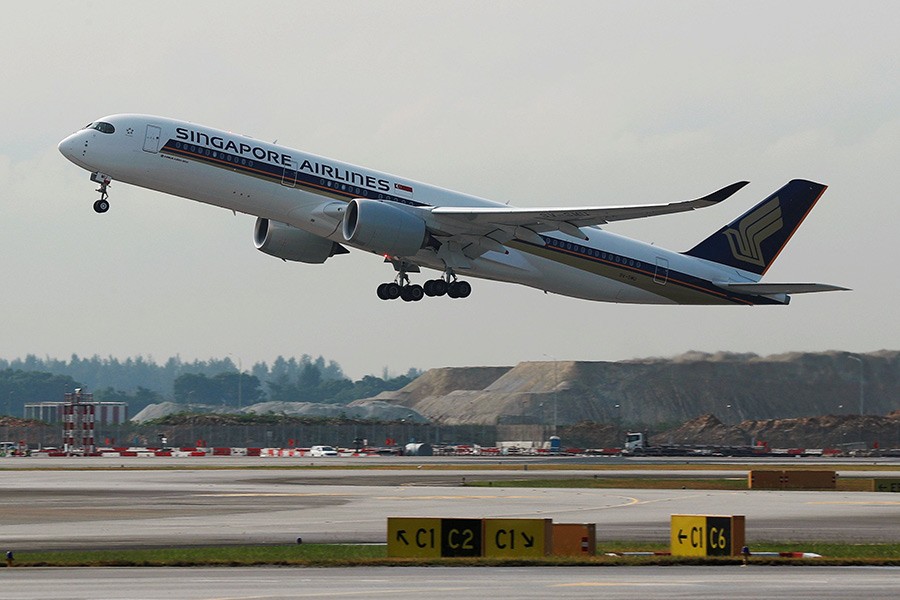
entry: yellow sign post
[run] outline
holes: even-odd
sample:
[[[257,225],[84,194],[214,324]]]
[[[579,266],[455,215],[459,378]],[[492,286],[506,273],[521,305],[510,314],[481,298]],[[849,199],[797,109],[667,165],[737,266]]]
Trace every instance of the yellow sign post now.
[[[745,516],[672,515],[671,515],[670,548],[673,556],[738,556],[744,544],[745,538]]]
[[[552,519],[484,519],[484,556],[498,558],[516,558],[539,557],[547,556],[550,552],[552,537]]]
[[[389,557],[404,558],[436,558],[441,556],[441,518],[415,518],[389,517],[387,523],[387,548]]]
[[[873,491],[880,492],[900,492],[900,478],[877,478],[873,480]]]

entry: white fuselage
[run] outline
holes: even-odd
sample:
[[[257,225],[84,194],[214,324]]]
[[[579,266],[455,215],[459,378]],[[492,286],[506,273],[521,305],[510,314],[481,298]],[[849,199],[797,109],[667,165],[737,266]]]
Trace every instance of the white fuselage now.
[[[423,207],[502,207],[499,203],[242,136],[181,121],[145,115],[114,115],[101,120],[113,126],[114,134],[87,127],[60,142],[60,152],[84,169],[108,175],[111,179],[291,225],[340,244],[372,250],[346,241],[341,228],[341,208],[354,198],[380,199],[421,215]],[[505,245],[506,252],[488,250],[472,261],[461,275],[523,284],[546,291],[591,300],[634,303],[675,304],[733,304],[782,303],[774,298],[727,293],[710,282],[755,280],[745,272],[675,252],[592,227],[584,227],[585,240],[555,232],[543,235],[545,246],[515,240]],[[434,250],[425,247],[407,259],[417,264],[444,272],[447,266]]]

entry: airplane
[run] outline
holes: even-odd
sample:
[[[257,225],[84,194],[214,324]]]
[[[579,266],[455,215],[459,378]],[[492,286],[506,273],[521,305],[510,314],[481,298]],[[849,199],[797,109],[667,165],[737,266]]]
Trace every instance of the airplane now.
[[[743,180],[696,199],[662,204],[585,207],[519,208],[189,122],[149,115],[119,114],[98,119],[60,142],[58,148],[67,159],[89,172],[101,196],[93,205],[98,214],[109,210],[108,189],[113,180],[256,216],[253,236],[256,249],[286,261],[320,264],[353,248],[383,256],[396,272],[395,280],[378,285],[377,296],[383,300],[419,301],[424,297],[468,298],[473,287],[462,276],[522,284],[550,293],[596,301],[647,304],[731,305],[789,304],[791,294],[843,290],[840,286],[811,283],[769,283],[760,281],[827,187],[811,181],[792,180],[744,214],[685,252],[671,251],[599,228],[607,223],[694,210],[715,205],[747,185]],[[411,282],[409,274],[420,273],[422,266],[442,274],[419,285]]]

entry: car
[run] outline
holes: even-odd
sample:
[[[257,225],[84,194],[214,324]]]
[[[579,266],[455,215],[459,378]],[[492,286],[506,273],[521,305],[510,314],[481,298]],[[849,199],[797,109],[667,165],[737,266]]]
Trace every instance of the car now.
[[[332,446],[322,445],[311,446],[310,450],[309,455],[313,457],[334,457],[338,456],[338,452]]]

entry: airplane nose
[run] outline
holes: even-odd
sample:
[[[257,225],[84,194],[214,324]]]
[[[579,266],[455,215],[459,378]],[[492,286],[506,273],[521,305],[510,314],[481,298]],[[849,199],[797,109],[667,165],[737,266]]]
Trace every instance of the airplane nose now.
[[[58,149],[62,155],[75,164],[84,168],[87,168],[84,161],[86,152],[86,144],[79,131],[62,140],[58,145]]]
[[[58,149],[67,159],[72,160],[76,153],[76,149],[77,143],[75,139],[77,134],[73,134],[61,141],[58,145]]]

